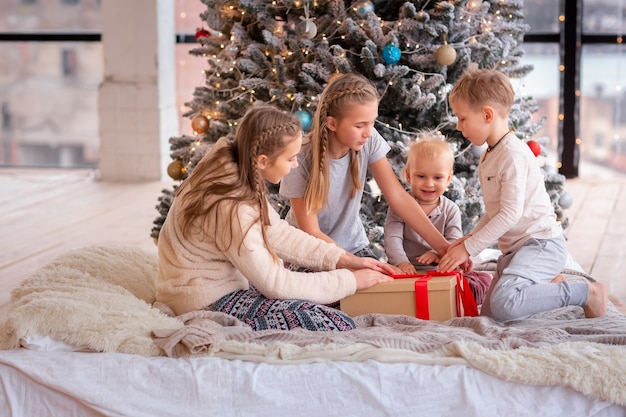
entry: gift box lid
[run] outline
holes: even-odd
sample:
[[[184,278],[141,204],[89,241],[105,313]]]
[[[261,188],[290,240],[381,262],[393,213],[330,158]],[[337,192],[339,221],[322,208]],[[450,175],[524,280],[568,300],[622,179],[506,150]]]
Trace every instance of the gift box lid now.
[[[357,291],[357,293],[369,293],[392,292],[403,292],[408,291],[413,292],[415,287],[415,281],[419,279],[424,279],[423,275],[422,277],[410,278],[399,278],[392,280],[394,281],[380,283],[369,288]],[[454,275],[444,276],[434,276],[429,279],[427,285],[428,291],[450,290],[452,288],[456,285],[456,276]]]

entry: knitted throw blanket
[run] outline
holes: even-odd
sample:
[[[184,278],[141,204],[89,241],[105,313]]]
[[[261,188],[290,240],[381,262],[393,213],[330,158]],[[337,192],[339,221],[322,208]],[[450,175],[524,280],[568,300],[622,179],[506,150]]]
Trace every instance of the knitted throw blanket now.
[[[166,355],[172,357],[207,356],[281,364],[335,360],[350,361],[374,360],[387,363],[458,364],[471,366],[504,379],[526,384],[567,385],[585,394],[626,406],[626,392],[622,379],[626,370],[626,318],[611,305],[605,318],[585,319],[581,307],[569,307],[543,313],[529,319],[500,324],[486,317],[455,318],[444,322],[424,321],[412,317],[373,314],[356,317],[357,329],[346,332],[279,331],[273,330],[253,331],[243,323],[223,313],[200,311],[173,317],[165,306],[154,304],[154,279],[156,275],[156,257],[137,248],[119,247],[91,247],[68,253],[35,273],[13,291],[8,314],[0,323],[0,350],[20,347],[21,340],[33,336],[47,336],[62,342],[100,352],[112,351],[149,356]],[[568,279],[585,279],[579,272],[568,273]]]

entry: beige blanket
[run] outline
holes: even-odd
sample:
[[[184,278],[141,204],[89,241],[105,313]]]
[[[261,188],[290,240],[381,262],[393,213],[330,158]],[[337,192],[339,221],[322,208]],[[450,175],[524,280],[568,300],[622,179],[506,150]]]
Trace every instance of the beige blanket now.
[[[349,361],[412,362],[426,364],[459,364],[471,366],[504,379],[527,384],[568,385],[583,393],[626,406],[626,392],[623,381],[626,370],[626,318],[611,307],[608,316],[596,319],[584,319],[580,307],[570,307],[544,313],[533,318],[501,325],[485,317],[453,319],[443,323],[425,321],[410,317],[373,314],[356,317],[358,329],[348,332],[272,331],[254,331],[232,317],[217,312],[195,312],[176,317],[164,306],[153,306],[156,257],[135,248],[119,247],[91,247],[68,253],[34,274],[13,291],[9,313],[0,324],[0,349],[18,348],[23,338],[38,335],[98,351],[112,351],[150,356],[211,356],[280,364],[335,360]],[[570,279],[581,279],[580,274],[572,273]]]
[[[192,312],[176,317],[185,323],[183,328],[172,330],[155,329],[156,342],[168,356],[175,357],[196,355],[214,351],[214,345],[227,341],[253,343],[266,346],[279,342],[303,347],[318,344],[350,345],[357,343],[365,343],[377,348],[403,349],[418,353],[429,352],[455,341],[472,342],[491,350],[509,350],[521,347],[542,347],[573,341],[626,345],[626,317],[613,311],[607,316],[593,320],[584,318],[581,307],[568,307],[539,315],[529,319],[500,324],[487,317],[464,317],[451,319],[445,322],[427,321],[408,316],[398,315],[369,314],[355,317],[357,329],[349,332],[318,332],[299,329],[290,331],[271,330],[253,331],[243,323],[223,313],[206,311]],[[170,313],[165,306],[156,306],[166,313]]]

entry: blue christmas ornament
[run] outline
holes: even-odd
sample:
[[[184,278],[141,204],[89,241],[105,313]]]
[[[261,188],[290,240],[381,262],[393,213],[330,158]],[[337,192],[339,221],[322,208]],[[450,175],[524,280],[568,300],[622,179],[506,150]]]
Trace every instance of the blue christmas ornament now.
[[[382,56],[384,60],[387,64],[396,64],[400,59],[401,53],[400,49],[396,46],[392,44],[389,44],[384,47],[382,52]]]
[[[366,17],[368,12],[373,11],[374,11],[374,6],[372,2],[370,1],[365,1],[358,3],[354,8],[354,9],[359,17],[364,18]]]
[[[300,122],[302,129],[302,130],[307,131],[310,129],[312,122],[312,116],[308,111],[304,110],[299,110],[294,113],[294,115]]]

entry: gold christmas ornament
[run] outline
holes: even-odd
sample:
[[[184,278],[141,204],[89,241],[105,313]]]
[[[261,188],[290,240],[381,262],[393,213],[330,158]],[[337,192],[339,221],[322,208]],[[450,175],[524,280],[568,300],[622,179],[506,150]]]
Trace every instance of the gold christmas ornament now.
[[[209,119],[205,116],[201,114],[194,117],[191,122],[191,126],[194,132],[197,133],[205,133],[210,127],[210,123]]]
[[[447,44],[443,44],[445,45],[440,46],[435,53],[435,58],[439,64],[446,66],[453,64],[456,59],[456,52],[454,48]]]
[[[176,159],[169,164],[167,168],[167,172],[170,177],[175,180],[181,180],[184,176],[186,172],[186,168],[181,160]]]

